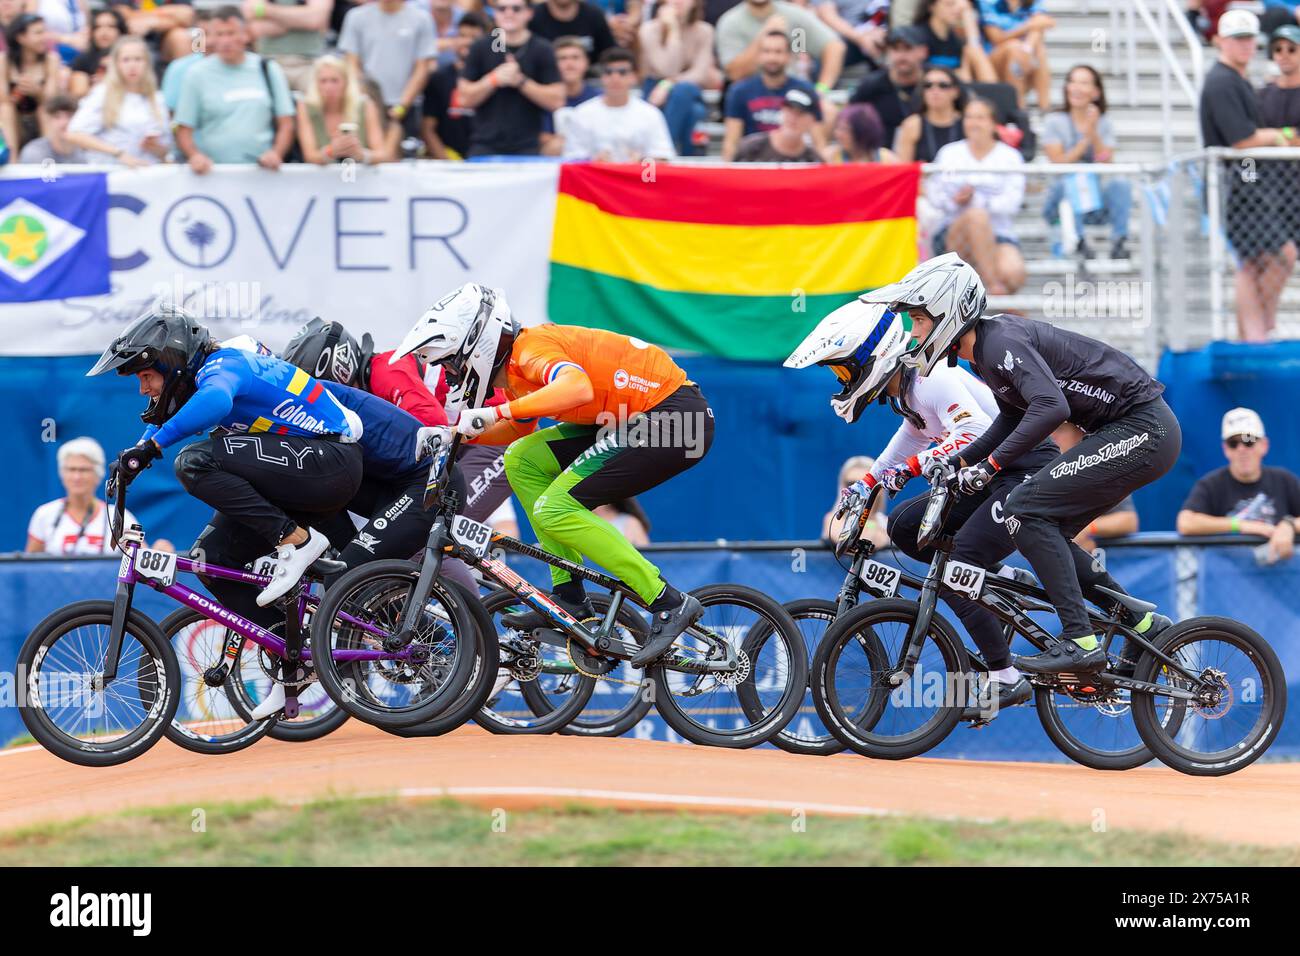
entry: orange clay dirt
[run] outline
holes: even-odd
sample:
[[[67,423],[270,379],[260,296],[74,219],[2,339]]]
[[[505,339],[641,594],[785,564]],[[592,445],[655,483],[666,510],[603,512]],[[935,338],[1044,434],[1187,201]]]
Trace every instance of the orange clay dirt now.
[[[160,805],[192,806],[267,798],[293,803],[340,795],[396,795],[406,798],[450,797],[494,807],[521,808],[582,802],[628,809],[788,813],[799,807],[810,814],[863,815],[900,814],[978,820],[1041,819],[1088,827],[1102,819],[1108,829],[1176,830],[1220,841],[1300,846],[1300,763],[1256,764],[1228,778],[1192,778],[1159,766],[1107,774],[1072,765],[944,760],[874,761],[852,755],[801,757],[770,749],[735,751],[639,740],[566,737],[493,736],[471,726],[440,738],[401,739],[352,721],[330,736],[311,743],[291,744],[265,739],[241,753],[224,756],[193,755],[164,740],[142,757],[120,766],[96,770],[65,763],[33,745],[0,752],[0,831],[40,822]]]

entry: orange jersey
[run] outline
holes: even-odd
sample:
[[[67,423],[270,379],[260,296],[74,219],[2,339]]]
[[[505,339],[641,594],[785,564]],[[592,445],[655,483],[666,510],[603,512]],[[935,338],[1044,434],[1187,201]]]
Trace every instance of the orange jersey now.
[[[512,403],[552,383],[566,367],[578,367],[590,380],[594,394],[590,401],[572,408],[545,413],[546,417],[577,424],[595,424],[603,412],[625,417],[654,408],[687,381],[686,373],[660,348],[635,338],[599,329],[554,325],[543,325],[522,329],[516,338],[508,364],[506,391]],[[526,401],[515,417],[525,417]]]

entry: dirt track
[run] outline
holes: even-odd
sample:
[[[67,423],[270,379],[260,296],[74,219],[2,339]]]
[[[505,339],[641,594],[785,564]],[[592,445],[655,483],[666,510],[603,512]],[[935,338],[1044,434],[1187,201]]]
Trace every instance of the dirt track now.
[[[266,797],[295,802],[333,794],[397,794],[413,798],[447,795],[492,806],[521,807],[584,801],[630,809],[671,808],[742,812],[804,810],[811,814],[873,815],[895,813],[974,819],[1051,819],[1091,827],[1100,811],[1108,828],[1178,829],[1218,840],[1273,845],[1300,845],[1300,764],[1258,764],[1225,779],[1190,778],[1160,767],[1107,775],[1076,766],[916,759],[904,762],[871,761],[851,755],[809,759],[770,750],[730,751],[634,740],[590,740],[568,737],[495,737],[470,727],[439,739],[398,739],[352,721],[325,740],[297,745],[264,740],[240,754],[220,757],[194,756],[164,741],[143,757],[119,767],[95,770],[67,764],[35,747],[0,752],[0,830],[37,822],[105,813],[134,807],[174,804],[189,806]]]

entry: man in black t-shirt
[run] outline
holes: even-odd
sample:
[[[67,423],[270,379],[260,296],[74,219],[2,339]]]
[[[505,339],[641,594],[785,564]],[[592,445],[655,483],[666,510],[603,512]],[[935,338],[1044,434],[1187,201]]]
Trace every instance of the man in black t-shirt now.
[[[553,49],[548,41],[529,33],[528,25],[533,11],[524,0],[496,0],[493,4],[497,29],[478,40],[469,48],[457,87],[461,107],[475,110],[475,118],[468,156],[539,154],[543,116],[563,106],[565,96]]]
[[[1300,127],[1300,25],[1293,23],[1278,27],[1270,37],[1270,57],[1279,70],[1279,76],[1260,90],[1258,95],[1260,120],[1264,126],[1285,130]],[[1274,195],[1287,197],[1278,208],[1285,234],[1300,247],[1300,211],[1293,199],[1300,191],[1300,162],[1291,159],[1260,163],[1260,174],[1269,176]]]
[[[888,35],[886,49],[886,67],[868,74],[853,92],[850,98],[851,103],[869,103],[875,107],[884,127],[886,144],[892,145],[896,130],[906,117],[914,113],[914,98],[923,74],[923,66],[928,56],[925,34],[919,27],[909,25],[892,29]]]
[[[1224,454],[1229,464],[1206,475],[1194,485],[1177,518],[1177,530],[1183,535],[1234,534],[1253,535],[1268,539],[1271,560],[1281,560],[1291,557],[1300,520],[1300,479],[1286,469],[1262,466],[1269,447],[1262,420],[1256,412],[1247,408],[1236,408],[1224,415],[1221,428]]]
[[[436,159],[451,159],[448,149],[463,158],[468,153],[473,122],[474,110],[461,105],[458,88],[458,79],[470,46],[488,32],[488,22],[482,14],[472,12],[464,14],[457,26],[457,38],[453,61],[438,68],[431,74],[423,94],[422,121],[422,135],[430,157]]]
[[[610,28],[603,12],[596,6],[583,0],[547,0],[534,6],[530,28],[533,34],[553,42],[561,37],[572,36],[582,41],[591,62],[597,62],[604,51],[616,45]]]
[[[1240,337],[1246,341],[1267,342],[1274,326],[1281,293],[1296,261],[1296,247],[1290,242],[1277,208],[1279,200],[1267,176],[1260,177],[1257,164],[1234,160],[1222,162],[1211,172],[1222,177],[1224,185],[1227,236],[1240,260],[1236,306]],[[1257,95],[1245,75],[1255,53],[1259,24],[1257,17],[1247,9],[1233,8],[1224,13],[1218,24],[1220,58],[1207,73],[1200,99],[1200,122],[1204,145],[1244,149],[1297,144],[1295,130],[1262,125]]]

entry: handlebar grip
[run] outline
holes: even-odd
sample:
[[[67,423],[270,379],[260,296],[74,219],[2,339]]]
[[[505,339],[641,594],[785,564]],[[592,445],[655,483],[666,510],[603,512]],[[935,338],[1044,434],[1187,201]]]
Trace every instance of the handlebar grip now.
[[[486,429],[486,424],[482,416],[475,416],[473,419],[471,424],[476,431],[482,431]]]

